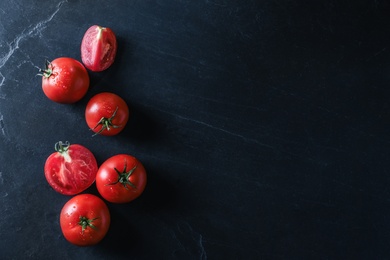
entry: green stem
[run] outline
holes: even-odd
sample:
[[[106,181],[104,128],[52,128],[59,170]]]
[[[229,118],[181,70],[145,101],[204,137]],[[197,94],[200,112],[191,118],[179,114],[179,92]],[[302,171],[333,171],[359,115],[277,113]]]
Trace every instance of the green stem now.
[[[65,152],[69,149],[70,145],[71,144],[67,141],[64,143],[61,142],[63,141],[60,141],[56,143],[55,146],[55,150],[60,153],[64,153]]]
[[[115,110],[113,113],[110,118],[108,118],[102,117],[93,129],[93,130],[97,128],[100,124],[102,126],[100,130],[93,135],[94,136],[100,134],[101,134],[106,128],[108,132],[111,128],[119,128],[123,126],[119,125],[114,125],[112,122],[112,120],[115,118],[118,108],[117,106]]]
[[[41,76],[42,76],[46,78],[49,78],[52,74],[53,73],[52,69],[52,65],[50,61],[46,60],[45,63],[45,69],[40,69],[39,72],[41,72],[36,75]]]
[[[85,229],[89,227],[93,229],[96,229],[96,226],[95,226],[91,223],[97,219],[98,218],[90,219],[86,218],[88,217],[81,216],[78,218],[81,220],[77,223],[82,227],[82,231],[83,233]]]
[[[131,186],[132,188],[136,189],[136,187],[129,179],[132,174],[135,170],[137,166],[134,166],[131,170],[127,171],[126,168],[127,168],[127,164],[125,160],[124,170],[121,172],[116,168],[114,168],[114,169],[118,175],[118,179],[115,182],[107,184],[105,185],[114,185],[118,183],[120,183],[125,187],[123,188],[128,189],[127,185]]]

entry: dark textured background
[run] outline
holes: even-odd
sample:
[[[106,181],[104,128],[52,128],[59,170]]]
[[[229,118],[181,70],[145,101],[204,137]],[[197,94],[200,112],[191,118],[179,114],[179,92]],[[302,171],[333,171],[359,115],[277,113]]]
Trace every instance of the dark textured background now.
[[[390,209],[389,170],[390,2],[386,0],[366,1],[233,1],[227,0],[123,1],[19,1],[0,2],[0,259],[11,259],[234,259],[381,259],[390,257]],[[83,248],[72,246],[62,236],[58,222],[60,209],[69,198],[53,191],[44,179],[43,166],[55,143],[61,140],[84,145],[94,153],[99,163],[118,153],[132,154],[141,160],[148,172],[149,182],[143,195],[132,203],[123,205],[108,204],[112,217],[112,226],[107,236],[98,246]],[[119,47],[116,62],[108,71],[91,74],[91,88],[84,100],[72,105],[55,104],[46,98],[41,89],[41,78],[35,75],[45,60],[65,56],[80,59],[79,46],[84,33],[93,23],[109,27],[118,35]],[[84,108],[90,97],[105,90],[120,94],[131,107],[132,116],[124,132],[114,137],[92,137],[84,120]],[[86,192],[97,193],[93,186]]]

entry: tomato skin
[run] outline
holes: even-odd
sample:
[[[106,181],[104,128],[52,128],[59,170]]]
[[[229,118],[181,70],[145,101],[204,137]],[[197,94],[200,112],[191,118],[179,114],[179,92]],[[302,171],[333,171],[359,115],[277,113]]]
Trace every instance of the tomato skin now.
[[[122,131],[126,125],[128,121],[129,117],[129,109],[126,103],[122,98],[115,94],[107,92],[103,92],[96,95],[91,98],[87,104],[85,112],[85,116],[86,122],[89,128],[96,133],[106,136],[111,136],[116,135]],[[99,124],[101,121],[103,117],[107,123],[108,120],[110,122],[106,124],[104,123]]]
[[[104,238],[108,231],[110,226],[110,212],[103,200],[96,196],[91,194],[80,194],[70,199],[63,207],[60,214],[60,226],[63,234],[67,241],[75,245],[84,246],[94,245],[100,242]],[[86,226],[83,231],[83,226],[79,223],[83,219],[89,220],[92,226]]]
[[[103,198],[112,203],[127,203],[139,197],[144,191],[147,181],[147,176],[145,168],[139,160],[130,155],[122,154],[118,154],[107,159],[99,168],[96,178],[96,184],[98,191]],[[133,171],[127,179],[132,185],[126,184],[126,187],[119,179],[118,173],[115,169],[122,173],[125,172]]]
[[[44,172],[46,180],[53,189],[63,195],[75,195],[85,190],[94,183],[98,167],[97,162],[92,152],[83,146],[76,144],[72,144],[62,148],[66,151],[57,151],[51,154],[47,159],[44,166]]]
[[[88,73],[82,63],[72,58],[64,57],[60,57],[47,64],[47,68],[45,70],[41,70],[42,74],[42,89],[45,95],[52,101],[65,104],[74,103],[84,97],[88,90],[90,81]]]
[[[81,57],[82,61],[86,67],[90,70],[95,72],[99,72],[108,69],[114,62],[117,50],[117,42],[116,37],[113,31],[109,28],[96,25],[93,25],[86,31],[83,37],[81,45]]]

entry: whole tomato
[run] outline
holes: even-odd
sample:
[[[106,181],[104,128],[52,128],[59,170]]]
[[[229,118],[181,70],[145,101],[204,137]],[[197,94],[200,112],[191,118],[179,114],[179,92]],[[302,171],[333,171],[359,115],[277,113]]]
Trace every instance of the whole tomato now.
[[[83,97],[84,97],[88,90],[90,81],[88,73],[82,63],[72,58],[65,57],[61,57],[49,62],[47,60],[45,69],[40,70],[42,77],[42,88],[45,95],[51,100],[58,103],[74,103],[78,101]]]
[[[102,199],[94,195],[88,194],[81,194],[70,199],[63,207],[60,214],[60,227],[65,238],[72,244],[80,246],[85,246],[94,245],[101,241],[105,236],[109,229],[110,223],[110,214],[107,206]]]
[[[83,63],[89,70],[97,72],[102,71],[110,67],[114,62],[117,50],[117,44],[116,37],[113,31],[109,28],[96,25],[93,25],[86,31],[83,37],[81,45],[81,58]]]
[[[143,192],[147,182],[147,177],[145,169],[141,162],[133,156],[124,154],[118,154],[105,161],[100,167],[96,176],[96,184],[98,191],[103,198],[112,203],[127,203],[139,197]]]
[[[77,144],[73,144],[58,142],[55,146],[56,152],[52,153],[47,159],[44,166],[44,172],[46,179],[51,187],[58,192],[65,195],[75,195],[85,190],[92,185],[95,179],[98,168],[97,162],[92,152],[83,146]]]
[[[85,115],[86,122],[89,128],[97,134],[108,136],[112,136],[117,134],[123,130],[128,121],[129,117],[129,109],[126,103],[122,98],[115,94],[107,92],[103,92],[96,95],[91,98],[86,106]]]

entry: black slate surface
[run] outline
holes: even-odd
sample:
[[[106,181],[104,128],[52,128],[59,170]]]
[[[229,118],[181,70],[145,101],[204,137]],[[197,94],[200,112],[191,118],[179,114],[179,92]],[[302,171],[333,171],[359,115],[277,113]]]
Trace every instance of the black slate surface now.
[[[181,0],[171,1],[31,1],[0,2],[0,259],[336,259],[389,259],[389,182],[389,168],[390,2],[386,0],[368,1],[232,1],[228,0],[200,1]],[[62,236],[59,225],[59,212],[69,197],[55,193],[46,182],[43,173],[43,164],[59,140],[85,145],[94,153],[99,163],[118,153],[129,153],[140,159],[147,170],[149,181],[144,194],[135,201],[124,205],[108,204],[112,217],[112,225],[107,237],[97,246],[81,248],[69,244]],[[45,60],[65,56],[80,59],[79,47],[84,31],[94,24],[108,26],[116,33],[119,43],[117,60],[108,71],[91,74],[91,87],[85,98],[73,105],[62,105],[51,102],[43,94],[37,68],[43,66]],[[92,137],[84,120],[84,108],[90,97],[105,90],[120,94],[131,107],[132,116],[124,132],[114,137]],[[96,188],[92,187],[87,192],[96,194]]]

